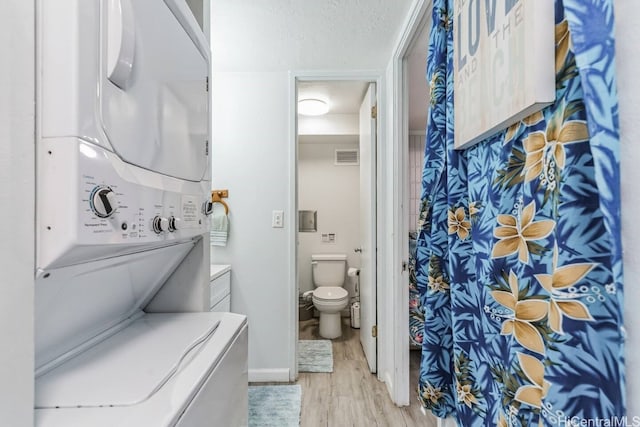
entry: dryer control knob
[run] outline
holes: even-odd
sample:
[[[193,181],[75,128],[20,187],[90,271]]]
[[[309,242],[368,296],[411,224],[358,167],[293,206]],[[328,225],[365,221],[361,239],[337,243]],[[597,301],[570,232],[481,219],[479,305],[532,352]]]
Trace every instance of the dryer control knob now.
[[[114,191],[109,186],[97,186],[92,192],[90,198],[90,206],[95,215],[101,218],[107,218],[111,216],[116,212],[117,206],[117,202]]]
[[[170,232],[173,232],[180,229],[181,227],[181,223],[182,221],[178,218],[171,216],[169,219],[168,228]]]
[[[152,222],[152,227],[154,231],[158,234],[168,230],[169,228],[169,220],[166,218],[158,216],[155,216]]]

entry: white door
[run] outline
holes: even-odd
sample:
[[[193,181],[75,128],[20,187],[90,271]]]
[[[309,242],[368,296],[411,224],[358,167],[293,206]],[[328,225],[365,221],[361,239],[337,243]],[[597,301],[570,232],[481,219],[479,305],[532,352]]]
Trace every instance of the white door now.
[[[376,279],[376,197],[375,193],[376,185],[376,120],[374,111],[376,104],[376,84],[371,82],[360,108],[359,118],[360,124],[360,138],[359,142],[360,158],[360,247],[356,249],[361,255],[360,274],[361,326],[360,335],[360,340],[371,372],[377,372],[377,340],[373,333],[377,320]]]

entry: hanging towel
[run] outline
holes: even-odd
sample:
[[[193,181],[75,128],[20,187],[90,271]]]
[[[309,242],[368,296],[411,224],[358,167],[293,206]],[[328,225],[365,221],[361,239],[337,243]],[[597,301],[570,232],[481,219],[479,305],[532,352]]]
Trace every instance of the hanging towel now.
[[[219,203],[214,203],[214,208],[211,217],[212,224],[211,225],[210,240],[212,246],[226,246],[229,227],[229,220],[224,206]]]

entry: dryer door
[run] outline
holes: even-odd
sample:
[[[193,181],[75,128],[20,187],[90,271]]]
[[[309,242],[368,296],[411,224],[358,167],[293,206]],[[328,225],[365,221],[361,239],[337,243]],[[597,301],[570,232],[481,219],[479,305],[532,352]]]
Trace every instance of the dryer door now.
[[[197,45],[164,2],[156,0],[108,0],[103,3],[101,29],[100,113],[105,134],[116,153],[126,162],[167,175],[193,181],[201,181],[207,171],[209,115],[208,107],[208,60],[201,52],[208,52]],[[195,19],[181,19],[188,24]]]

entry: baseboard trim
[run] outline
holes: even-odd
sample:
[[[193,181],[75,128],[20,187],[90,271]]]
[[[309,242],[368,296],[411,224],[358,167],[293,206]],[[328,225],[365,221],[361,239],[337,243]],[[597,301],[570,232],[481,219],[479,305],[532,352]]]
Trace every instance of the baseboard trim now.
[[[289,375],[289,369],[248,369],[248,378],[249,382],[290,382]]]

